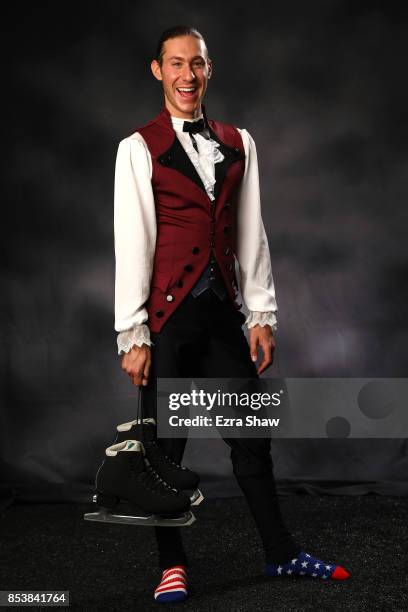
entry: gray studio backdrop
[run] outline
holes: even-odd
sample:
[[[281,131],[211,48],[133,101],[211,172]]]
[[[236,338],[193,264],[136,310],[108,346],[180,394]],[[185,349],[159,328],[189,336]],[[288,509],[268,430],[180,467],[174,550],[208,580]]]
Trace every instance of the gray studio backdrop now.
[[[407,106],[403,42],[407,34],[407,15],[377,8],[377,4],[330,1],[274,3],[265,14],[265,4],[234,2],[234,9],[217,3],[187,8],[187,3],[159,1],[152,10],[144,3],[81,3],[81,14],[64,12],[59,3],[41,3],[9,18],[7,39],[12,81],[3,122],[9,204],[2,209],[4,269],[1,298],[3,328],[1,348],[2,404],[0,423],[2,494],[26,500],[89,500],[95,473],[113,436],[116,424],[134,418],[136,391],[120,368],[114,326],[113,176],[117,143],[159,112],[162,106],[161,86],[152,78],[149,66],[160,31],[179,22],[193,23],[206,37],[215,70],[205,100],[208,116],[246,128],[255,139],[259,158],[264,221],[269,240],[279,311],[276,360],[267,377],[405,377],[407,358],[407,243],[406,238],[407,122],[402,119]],[[407,493],[408,447],[404,439],[295,440],[273,440],[272,455],[281,492]],[[221,440],[190,440],[184,462],[201,473],[208,496],[240,493],[232,477],[227,447]]]

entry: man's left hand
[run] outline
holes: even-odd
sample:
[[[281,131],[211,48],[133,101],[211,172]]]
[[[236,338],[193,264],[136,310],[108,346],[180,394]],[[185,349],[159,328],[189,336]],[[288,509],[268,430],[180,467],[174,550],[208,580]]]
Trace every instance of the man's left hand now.
[[[273,362],[273,355],[276,347],[276,343],[273,335],[271,326],[269,325],[262,326],[257,325],[249,329],[249,339],[250,353],[252,361],[256,362],[258,357],[258,344],[261,348],[263,353],[263,359],[257,370],[258,374],[260,374],[268,368]]]

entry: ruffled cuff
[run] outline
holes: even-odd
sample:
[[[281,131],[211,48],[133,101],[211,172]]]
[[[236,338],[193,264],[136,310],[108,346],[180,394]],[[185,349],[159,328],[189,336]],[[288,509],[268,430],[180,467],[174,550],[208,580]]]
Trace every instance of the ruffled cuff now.
[[[273,331],[277,331],[277,320],[276,316],[274,312],[263,312],[251,311],[245,321],[245,324],[249,330],[256,325],[260,325],[262,327],[266,325],[270,325]]]
[[[153,344],[150,338],[150,331],[147,325],[144,324],[135,326],[130,330],[123,331],[118,334],[117,340],[118,350],[118,354],[121,355],[124,353],[128,353],[135,345],[140,347],[144,344],[150,346]]]

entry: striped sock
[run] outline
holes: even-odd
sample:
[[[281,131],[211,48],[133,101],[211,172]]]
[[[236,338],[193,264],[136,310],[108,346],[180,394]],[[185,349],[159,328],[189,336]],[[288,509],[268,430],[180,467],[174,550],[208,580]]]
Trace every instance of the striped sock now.
[[[188,596],[187,587],[187,577],[184,565],[179,565],[170,568],[163,571],[161,581],[154,593],[155,600],[160,603],[180,602],[185,600]]]
[[[285,563],[277,564],[267,564],[265,570],[269,576],[289,576],[293,575],[300,576],[306,575],[315,578],[320,578],[325,579],[330,578],[336,580],[345,580],[350,577],[350,573],[339,565],[333,564],[329,564],[309,554],[302,551],[293,559]]]

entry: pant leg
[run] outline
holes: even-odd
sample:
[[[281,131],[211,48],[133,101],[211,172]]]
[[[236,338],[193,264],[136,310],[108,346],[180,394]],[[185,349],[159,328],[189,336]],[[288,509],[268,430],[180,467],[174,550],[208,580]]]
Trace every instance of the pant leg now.
[[[201,317],[202,315],[200,305],[192,296],[187,296],[183,302],[163,327],[160,333],[151,332],[151,337],[153,344],[151,348],[152,362],[148,385],[143,390],[143,417],[161,418],[157,414],[157,378],[186,378],[194,374],[200,376],[200,366],[202,355],[202,348],[205,341]],[[162,570],[175,565],[188,565],[188,560],[183,546],[180,528],[170,527],[155,527],[159,556],[159,565]],[[158,438],[157,442],[169,458],[176,462],[181,463],[187,440],[183,438]]]
[[[293,558],[302,548],[293,538],[286,527],[281,514],[273,471],[273,464],[270,452],[271,448],[271,438],[223,438],[231,449],[231,458],[234,474],[240,487],[243,492],[259,532],[264,550],[266,562],[279,563]],[[242,328],[243,316],[234,310],[231,302],[221,302],[212,299],[213,309],[210,321],[211,329],[209,351],[204,367],[205,377],[212,378],[259,378],[256,368],[250,357],[249,346]]]

